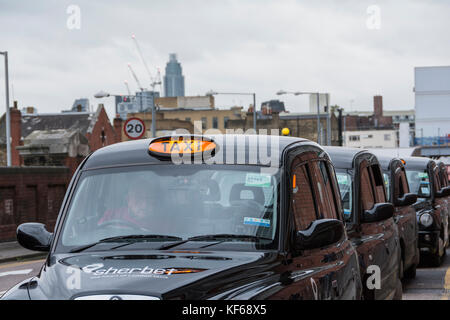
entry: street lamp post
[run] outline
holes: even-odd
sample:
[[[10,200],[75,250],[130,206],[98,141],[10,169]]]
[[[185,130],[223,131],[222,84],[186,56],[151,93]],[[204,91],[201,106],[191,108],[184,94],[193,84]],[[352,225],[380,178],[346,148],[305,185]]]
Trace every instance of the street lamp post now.
[[[151,127],[152,137],[156,137],[156,117],[155,112],[156,114],[155,105],[153,102],[152,113],[152,120]],[[101,91],[94,95],[95,98],[103,98],[112,96],[116,97],[118,96],[122,97],[124,95],[118,95],[112,94],[102,91]],[[142,111],[142,102],[143,96],[141,95],[140,97],[136,96],[136,99],[139,98],[141,109]],[[116,108],[116,113],[117,115],[118,111]]]
[[[221,92],[216,92],[212,90],[208,92],[205,94],[210,96],[215,95],[252,95],[253,97],[253,127],[256,135],[257,126],[256,117],[256,94],[254,93],[233,93],[225,92],[227,93]]]
[[[317,97],[317,143],[321,144],[321,140],[320,135],[321,137],[320,112],[320,101],[319,103],[320,93],[318,92],[289,92],[281,90],[276,93],[278,95],[288,94],[299,95],[310,94],[315,94]],[[327,128],[327,136],[328,134],[329,128]]]
[[[10,120],[9,99],[9,85],[8,64],[8,52],[6,51],[4,52],[0,52],[1,55],[4,55],[5,59],[5,84],[6,106],[6,137],[7,159],[7,165],[9,168],[12,164],[11,163],[11,141]]]

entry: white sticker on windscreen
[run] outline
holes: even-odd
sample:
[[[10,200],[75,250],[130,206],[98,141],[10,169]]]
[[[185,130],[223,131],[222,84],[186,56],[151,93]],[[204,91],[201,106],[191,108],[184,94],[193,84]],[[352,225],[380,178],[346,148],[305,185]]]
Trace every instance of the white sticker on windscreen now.
[[[251,173],[247,173],[246,176],[245,186],[256,187],[270,187],[271,185],[271,176],[266,174]]]
[[[250,225],[266,227],[270,227],[270,220],[266,219],[257,218],[249,217],[244,217],[244,224],[246,225]]]

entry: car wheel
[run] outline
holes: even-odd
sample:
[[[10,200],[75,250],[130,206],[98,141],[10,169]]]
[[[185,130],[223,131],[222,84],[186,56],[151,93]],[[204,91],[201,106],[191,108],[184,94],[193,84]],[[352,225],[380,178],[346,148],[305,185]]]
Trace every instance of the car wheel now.
[[[443,244],[443,242],[441,238],[439,236],[438,244],[439,242],[438,247],[435,253],[430,256],[430,263],[432,267],[438,267],[440,266],[442,262],[442,258],[445,254],[445,248],[442,251]],[[443,255],[441,256],[440,252],[443,251]]]
[[[403,291],[402,284],[399,278],[397,281],[397,283],[398,281],[397,286],[394,297],[393,296],[393,300],[402,300]]]
[[[416,273],[417,265],[414,264],[404,272],[404,278],[407,279],[414,279],[416,277]]]
[[[404,263],[402,258],[400,258],[399,261],[400,261],[399,264],[399,279],[403,279],[404,275]]]

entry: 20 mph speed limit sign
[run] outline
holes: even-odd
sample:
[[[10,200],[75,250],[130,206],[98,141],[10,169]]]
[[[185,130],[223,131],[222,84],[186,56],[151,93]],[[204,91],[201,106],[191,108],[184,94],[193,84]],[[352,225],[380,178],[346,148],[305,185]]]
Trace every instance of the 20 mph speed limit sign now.
[[[124,127],[124,131],[127,137],[131,139],[139,139],[143,137],[145,133],[145,126],[144,121],[138,118],[130,118],[125,122]]]

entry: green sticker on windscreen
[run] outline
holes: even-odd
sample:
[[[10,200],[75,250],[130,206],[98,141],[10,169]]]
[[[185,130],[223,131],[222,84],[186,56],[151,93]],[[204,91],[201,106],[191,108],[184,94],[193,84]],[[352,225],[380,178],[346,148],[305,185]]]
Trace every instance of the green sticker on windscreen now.
[[[418,175],[419,178],[428,178],[428,174],[425,172],[419,172]]]
[[[348,175],[344,174],[345,175],[337,174],[337,176],[338,184],[343,185],[348,185],[349,183],[349,179]]]
[[[266,174],[248,173],[247,173],[246,177],[245,186],[264,187],[270,187],[271,185],[271,176]]]

